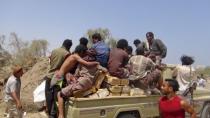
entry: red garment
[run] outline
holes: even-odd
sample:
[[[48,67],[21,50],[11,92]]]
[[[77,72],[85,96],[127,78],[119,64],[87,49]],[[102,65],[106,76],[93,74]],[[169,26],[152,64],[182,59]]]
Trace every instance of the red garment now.
[[[185,118],[185,112],[183,108],[181,108],[181,98],[179,96],[175,96],[172,100],[170,100],[165,96],[161,98],[159,102],[159,108],[160,114],[162,118]]]

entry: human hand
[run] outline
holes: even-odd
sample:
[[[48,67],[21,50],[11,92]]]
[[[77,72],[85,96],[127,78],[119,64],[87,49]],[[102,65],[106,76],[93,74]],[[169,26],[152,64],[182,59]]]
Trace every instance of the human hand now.
[[[67,84],[68,83],[76,82],[76,79],[72,74],[68,73],[66,75]]]
[[[106,68],[102,67],[98,67],[99,69],[100,70],[105,73],[109,72],[108,71]],[[100,66],[99,64],[98,66]]]
[[[97,66],[101,64],[98,62],[92,62],[95,63],[93,64]]]
[[[22,109],[22,105],[20,101],[19,100],[16,104],[17,109]]]
[[[149,51],[145,51],[145,54],[144,54],[147,58],[150,54],[150,52]]]

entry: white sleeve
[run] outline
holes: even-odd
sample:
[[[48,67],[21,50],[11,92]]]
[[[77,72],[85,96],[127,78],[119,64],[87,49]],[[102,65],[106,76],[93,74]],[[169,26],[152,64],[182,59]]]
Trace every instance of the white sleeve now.
[[[12,81],[14,82],[11,82],[9,87],[10,91],[11,92],[15,92],[17,89],[17,81]]]

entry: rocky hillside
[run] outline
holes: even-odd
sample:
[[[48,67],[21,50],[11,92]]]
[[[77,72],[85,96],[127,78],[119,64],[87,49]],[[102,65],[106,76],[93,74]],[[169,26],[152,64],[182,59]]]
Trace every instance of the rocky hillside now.
[[[43,77],[47,74],[49,66],[49,62],[47,57],[39,59],[38,58],[37,62],[31,69],[27,70],[21,78],[22,86],[21,94],[21,98],[23,102],[25,107],[29,109],[26,110],[29,110],[34,109],[30,106],[34,106],[33,99],[33,92],[36,87],[43,81]],[[0,76],[2,79],[7,77],[7,79],[10,75],[11,69],[10,71],[10,66],[6,66],[2,69],[1,67]],[[2,91],[3,86],[0,86],[0,92]],[[1,100],[3,96],[1,92],[0,95],[1,93],[0,97]]]
[[[28,71],[23,75],[21,79],[22,83],[22,85],[21,96],[23,100],[29,102],[31,104],[33,104],[33,92],[36,87],[42,82],[44,77],[47,73],[48,72],[49,64],[48,58],[42,58],[40,59],[39,59],[35,65]],[[27,104],[28,106],[28,103]]]

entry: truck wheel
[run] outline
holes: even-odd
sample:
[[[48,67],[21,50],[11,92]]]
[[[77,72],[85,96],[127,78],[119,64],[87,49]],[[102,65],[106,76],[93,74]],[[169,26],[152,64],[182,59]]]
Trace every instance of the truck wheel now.
[[[136,117],[131,114],[123,114],[117,117],[118,118],[138,118]]]
[[[209,103],[205,105],[203,109],[201,114],[201,118],[210,118],[210,103]]]

